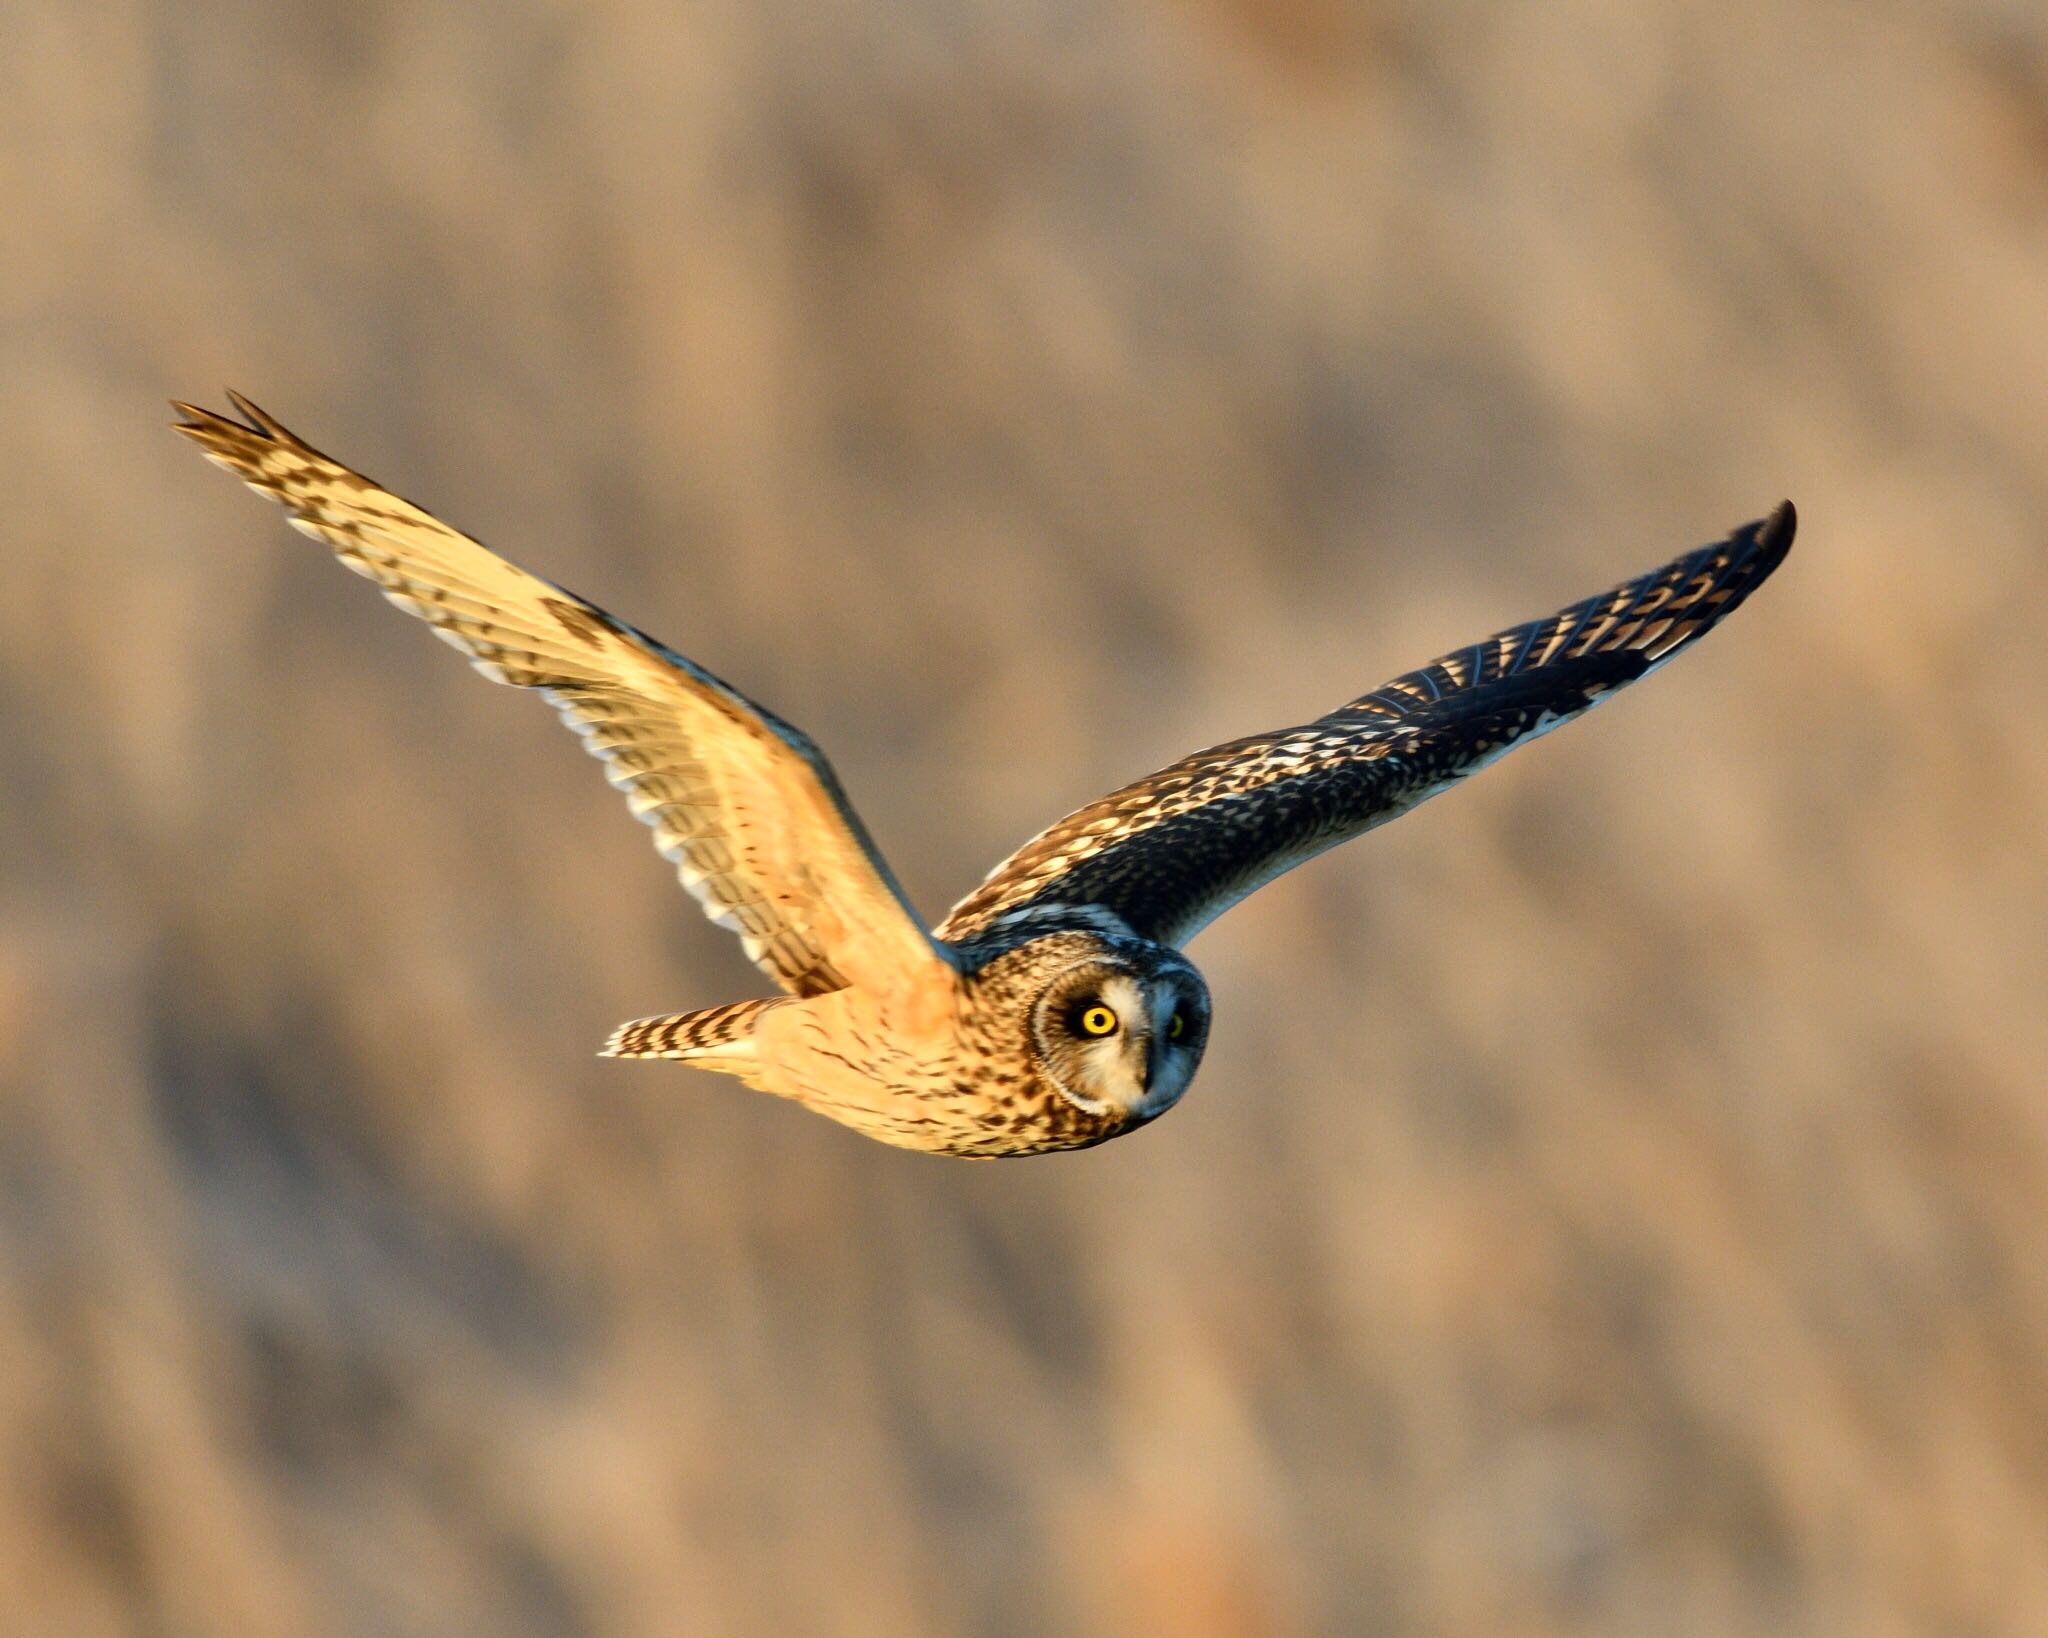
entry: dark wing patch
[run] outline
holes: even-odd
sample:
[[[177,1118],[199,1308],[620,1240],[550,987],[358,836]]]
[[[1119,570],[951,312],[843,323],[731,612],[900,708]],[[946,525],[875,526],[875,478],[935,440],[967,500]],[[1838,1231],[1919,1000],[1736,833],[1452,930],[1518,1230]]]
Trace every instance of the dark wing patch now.
[[[1011,913],[1049,904],[1100,905],[1144,937],[1179,944],[1256,887],[1322,851],[1387,821],[1538,735],[1588,710],[1607,694],[1664,664],[1733,611],[1784,560],[1797,520],[1789,502],[1764,519],[1551,616],[1506,629],[1382,685],[1313,722],[1213,747],[1082,808],[1018,850],[950,914],[937,933],[951,942],[971,941]]]
[[[540,602],[570,634],[594,649],[602,648],[607,628],[589,609],[553,597],[543,597]]]

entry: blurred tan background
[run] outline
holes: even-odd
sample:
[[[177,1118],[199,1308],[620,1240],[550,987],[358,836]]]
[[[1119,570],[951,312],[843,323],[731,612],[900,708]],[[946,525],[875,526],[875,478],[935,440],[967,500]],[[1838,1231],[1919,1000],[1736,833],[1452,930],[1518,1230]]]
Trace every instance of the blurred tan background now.
[[[10,1634],[1996,1634],[2048,1628],[2048,14],[2032,3],[1348,3],[1344,0],[519,0],[501,5],[0,3],[0,434],[0,1629]],[[1683,664],[1408,821],[1282,880],[1195,943],[1219,1004],[1205,1072],[1170,1120],[1090,1154],[984,1167],[897,1153],[721,1081],[591,1056],[618,1019],[760,992],[547,711],[478,680],[165,430],[169,394],[217,403],[225,381],[338,455],[729,675],[822,740],[923,911],[935,917],[1013,843],[1083,800],[1200,744],[1310,716],[1445,648],[1605,585],[1794,496],[1805,531],[1781,576]]]

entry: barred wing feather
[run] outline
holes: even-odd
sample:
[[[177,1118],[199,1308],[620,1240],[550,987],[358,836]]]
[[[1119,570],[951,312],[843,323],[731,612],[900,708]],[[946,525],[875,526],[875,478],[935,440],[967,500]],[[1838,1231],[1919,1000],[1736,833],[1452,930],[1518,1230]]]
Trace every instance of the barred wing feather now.
[[[738,933],[751,960],[794,995],[820,994],[855,983],[888,994],[950,959],[918,922],[820,752],[810,740],[701,667],[585,600],[513,566],[477,542],[310,447],[247,400],[230,393],[242,421],[179,403],[179,427],[210,459],[285,506],[296,528],[328,545],[348,567],[374,580],[394,604],[423,620],[492,680],[541,691],[582,738],[711,918]]]

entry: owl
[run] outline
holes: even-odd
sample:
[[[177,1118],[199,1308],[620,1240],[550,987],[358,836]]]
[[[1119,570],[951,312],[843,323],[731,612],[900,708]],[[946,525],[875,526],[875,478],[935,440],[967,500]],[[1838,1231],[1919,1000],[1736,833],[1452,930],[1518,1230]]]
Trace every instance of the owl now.
[[[703,909],[785,993],[625,1023],[602,1048],[607,1057],[677,1060],[796,1102],[890,1145],[986,1159],[1090,1147],[1150,1123],[1183,1097],[1201,1061],[1212,1015],[1208,987],[1181,949],[1220,912],[1289,868],[1399,815],[1667,662],[1730,614],[1786,557],[1795,529],[1792,505],[1548,617],[1503,629],[1304,723],[1201,750],[1064,818],[1011,854],[933,930],[922,925],[815,743],[693,661],[578,596],[530,574],[310,446],[244,398],[230,393],[241,420],[179,404],[179,430],[213,461],[284,505],[291,520],[498,682],[540,691],[598,759]]]

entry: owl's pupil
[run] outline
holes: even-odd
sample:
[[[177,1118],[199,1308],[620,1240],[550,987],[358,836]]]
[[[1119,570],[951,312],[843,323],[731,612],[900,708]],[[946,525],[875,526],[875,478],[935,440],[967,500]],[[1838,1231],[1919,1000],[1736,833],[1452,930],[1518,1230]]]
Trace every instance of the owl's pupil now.
[[[1168,1035],[1170,1039],[1180,1039],[1184,1033],[1185,1027],[1184,1015],[1176,1010],[1171,1017],[1168,1026]]]

